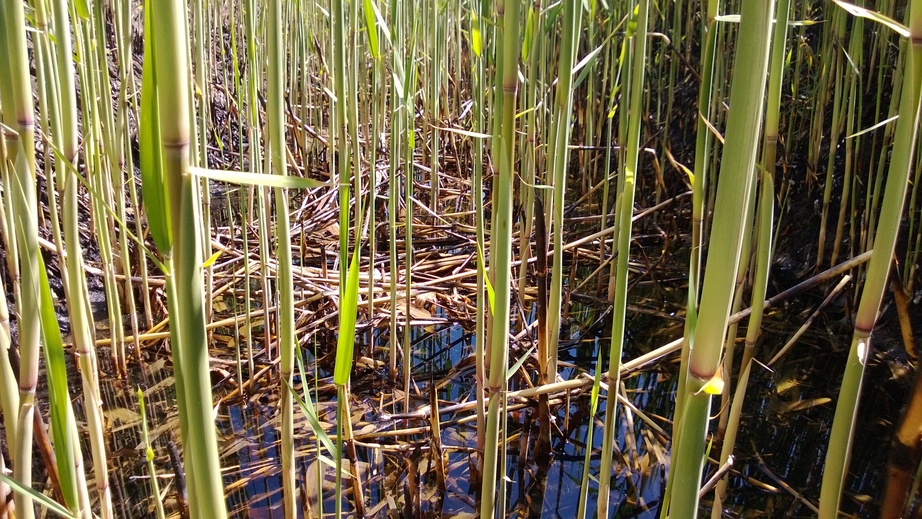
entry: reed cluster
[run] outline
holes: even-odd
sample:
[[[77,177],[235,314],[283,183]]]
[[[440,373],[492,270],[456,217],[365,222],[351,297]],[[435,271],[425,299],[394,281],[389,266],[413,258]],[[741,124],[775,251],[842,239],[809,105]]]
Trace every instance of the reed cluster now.
[[[117,497],[116,410],[104,406],[102,387],[117,379],[137,413],[128,426],[144,453],[145,513],[210,518],[240,513],[230,495],[249,483],[221,454],[243,450],[220,425],[234,405],[248,413],[270,402],[260,426],[272,431],[266,468],[278,481],[267,503],[287,517],[452,515],[444,500],[462,474],[470,483],[465,514],[542,516],[554,456],[576,452],[583,461],[576,517],[658,508],[661,517],[721,516],[732,501],[733,457],[745,428],[748,384],[765,367],[803,355],[790,347],[814,321],[812,315],[780,352],[761,344],[768,311],[791,291],[769,297],[780,234],[810,245],[798,290],[825,286],[827,297],[816,313],[838,296],[855,305],[851,337],[827,448],[821,494],[797,497],[822,517],[837,518],[846,491],[859,399],[882,303],[893,293],[907,353],[914,359],[911,309],[922,245],[917,134],[922,93],[922,0],[863,2],[766,0],[720,2],[441,0],[247,0],[201,1],[8,0],[0,4],[0,232],[5,260],[0,303],[0,517],[32,518],[40,506],[64,517],[127,516]],[[627,360],[638,288],[667,264],[681,269],[681,324],[664,346]],[[671,416],[654,418],[630,400],[628,374],[678,355]],[[614,487],[638,468],[637,435],[661,449],[666,488],[649,504],[638,490],[626,501]],[[913,471],[894,460],[880,512],[895,518],[919,503]],[[604,326],[587,361],[574,360],[586,333],[573,331],[573,317],[588,300]],[[913,404],[893,449],[916,456],[918,405]],[[102,291],[108,332],[99,327],[90,301]],[[151,376],[153,364],[169,371],[169,397]],[[440,381],[429,367],[438,356],[451,371]],[[449,388],[455,378],[471,380],[463,394]],[[649,247],[650,228],[664,239]],[[217,365],[230,369],[216,386]],[[570,424],[572,403],[583,422]]]

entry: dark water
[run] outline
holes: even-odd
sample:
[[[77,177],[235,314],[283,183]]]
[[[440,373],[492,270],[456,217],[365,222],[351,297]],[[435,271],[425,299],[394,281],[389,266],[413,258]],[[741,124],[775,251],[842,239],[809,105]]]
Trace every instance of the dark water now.
[[[849,326],[842,308],[824,313],[773,371],[757,368],[749,385],[725,517],[810,517],[815,515],[802,501],[817,503],[827,440],[849,341]],[[437,490],[427,432],[393,438],[371,436],[380,403],[392,400],[385,369],[358,368],[354,374],[352,410],[356,433],[362,440],[357,452],[367,513],[381,517],[399,514],[406,505],[405,493],[412,477],[418,486],[419,516],[469,517],[476,514],[477,486],[470,478],[477,433],[474,423],[452,424],[453,419],[472,416],[470,411],[442,414],[441,442],[448,470],[445,493]],[[554,406],[553,454],[543,494],[534,488],[536,466],[528,437],[533,430],[534,408],[509,412],[507,425],[506,514],[527,517],[529,507],[540,509],[539,517],[569,517],[576,514],[588,429],[594,428],[589,475],[598,477],[605,400],[601,398],[597,414],[589,418],[589,387]],[[278,437],[277,382],[269,382],[243,398],[219,406],[217,423],[231,513],[236,517],[282,517]],[[911,378],[906,374],[893,319],[886,311],[875,337],[878,347],[869,364],[842,511],[861,517],[875,515],[875,501],[882,490],[888,444]],[[613,517],[657,517],[669,464],[670,444],[637,416],[619,405],[619,427],[610,501]],[[124,517],[152,516],[152,502],[142,453],[134,385],[108,378],[103,385],[109,420],[113,487]],[[422,396],[413,398],[411,407],[426,404],[426,386],[439,382],[442,405],[473,400],[474,370],[468,359],[474,350],[470,336],[460,325],[449,323],[415,333],[414,372]],[[176,509],[174,471],[168,457],[168,441],[180,443],[169,360],[165,351],[147,352],[146,381],[135,381],[147,388],[148,410],[160,481],[168,509]],[[569,380],[584,371],[592,376],[599,347],[608,350],[610,319],[594,308],[575,304],[570,314],[570,340],[562,343],[562,376]],[[669,434],[678,368],[675,357],[623,378],[629,401]],[[298,480],[302,495],[299,508],[329,514],[334,509],[332,469],[317,461],[316,447],[302,414],[297,412]],[[625,361],[681,335],[679,321],[663,327],[661,319],[634,311],[630,316]],[[812,303],[804,300],[770,312],[757,358],[768,359],[794,332]],[[321,423],[335,424],[335,394],[326,387],[326,358],[316,361],[309,347],[302,351],[307,373],[318,372],[319,382],[309,375],[306,383],[321,385],[318,412]],[[594,516],[597,483],[589,483],[588,517]],[[234,386],[216,374],[216,394],[225,394]],[[387,338],[379,336],[376,357],[384,359]],[[390,428],[426,425],[419,421],[397,421]],[[234,358],[228,350],[215,355],[226,362]],[[709,512],[711,495],[702,500],[702,512]],[[512,363],[524,353],[520,347],[510,355]],[[343,510],[353,510],[350,490]],[[514,376],[510,390],[523,387]],[[717,413],[720,399],[715,399],[711,414]],[[400,404],[387,408],[395,412],[404,411]],[[319,344],[331,339],[317,334]],[[791,487],[785,491],[775,477]]]

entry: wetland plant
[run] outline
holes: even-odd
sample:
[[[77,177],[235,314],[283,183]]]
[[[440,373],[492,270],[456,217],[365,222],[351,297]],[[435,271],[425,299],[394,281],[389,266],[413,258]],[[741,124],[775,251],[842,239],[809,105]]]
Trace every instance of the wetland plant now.
[[[546,513],[695,517],[700,510],[769,506],[731,490],[754,481],[730,470],[735,450],[761,457],[772,445],[742,446],[757,421],[752,380],[772,379],[761,366],[795,365],[794,343],[839,297],[852,335],[831,422],[819,494],[803,486],[770,506],[805,507],[823,517],[872,512],[840,497],[853,490],[848,471],[854,446],[862,382],[873,356],[872,337],[890,285],[910,359],[920,246],[917,139],[922,82],[922,1],[752,1],[651,2],[633,1],[256,0],[132,2],[13,0],[0,3],[0,203],[4,299],[0,304],[0,517],[34,518],[39,505],[65,517],[236,516],[279,508],[283,517],[541,516]],[[835,285],[821,304],[804,295],[810,317],[779,352],[768,345],[771,325],[790,317],[778,304],[824,284]],[[920,507],[909,467],[893,466],[881,513],[892,518]],[[799,256],[798,285],[776,289],[770,277],[778,252]],[[641,380],[654,372],[675,391],[655,410]],[[914,406],[893,445],[909,450]],[[92,313],[91,293],[103,294],[107,327]],[[141,448],[138,467],[125,472],[125,455]],[[639,341],[668,335],[671,343],[655,349]]]

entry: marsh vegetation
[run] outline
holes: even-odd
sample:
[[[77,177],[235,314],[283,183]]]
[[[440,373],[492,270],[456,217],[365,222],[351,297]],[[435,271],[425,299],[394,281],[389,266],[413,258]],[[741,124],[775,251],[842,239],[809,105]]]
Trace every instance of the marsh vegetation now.
[[[831,1],[401,0],[6,0],[0,3],[0,166],[3,293],[0,304],[0,517],[31,518],[48,512],[67,517],[638,517],[917,516],[922,506],[918,483],[922,422],[922,379],[915,376],[920,322],[922,228],[917,130],[922,89],[922,0]]]

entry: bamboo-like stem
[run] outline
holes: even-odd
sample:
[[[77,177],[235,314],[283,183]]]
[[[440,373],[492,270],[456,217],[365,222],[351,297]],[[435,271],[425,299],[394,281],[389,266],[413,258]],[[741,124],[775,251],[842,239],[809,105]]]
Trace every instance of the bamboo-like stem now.
[[[498,467],[504,465],[496,458],[500,425],[506,415],[500,413],[501,404],[505,402],[506,372],[508,361],[508,346],[510,323],[513,182],[514,174],[515,114],[518,87],[517,71],[520,44],[518,39],[519,1],[507,0],[497,3],[497,18],[502,20],[502,45],[503,65],[496,75],[496,92],[502,92],[502,114],[501,125],[493,132],[500,142],[494,142],[494,152],[499,151],[498,174],[494,177],[493,200],[493,211],[495,224],[491,229],[490,264],[490,274],[493,280],[494,296],[492,312],[491,347],[487,389],[490,397],[486,423],[483,478],[481,494],[480,517],[495,517],[497,483],[505,485],[504,477],[497,477]]]
[[[190,172],[189,94],[185,79],[189,77],[187,56],[188,38],[182,31],[186,8],[184,0],[172,0],[158,4],[157,16],[153,16],[152,25],[157,47],[155,58],[158,82],[158,94],[161,112],[173,116],[160,118],[160,134],[163,145],[163,165],[170,201],[170,224],[174,241],[172,250],[165,254],[175,259],[172,282],[178,298],[169,300],[172,319],[171,329],[175,329],[177,341],[173,344],[174,356],[181,357],[184,380],[184,397],[179,400],[180,406],[186,408],[188,433],[184,435],[187,465],[191,466],[195,487],[197,513],[202,517],[223,517],[227,515],[213,413],[205,324],[201,248],[195,184],[196,180]]]
[[[291,244],[287,189],[275,188],[276,230],[278,257],[277,281],[278,285],[280,375],[283,380],[281,387],[281,447],[284,514],[288,519],[296,516],[296,495],[297,489],[295,480],[294,453],[293,378],[292,374],[296,347]],[[282,49],[282,12],[281,0],[271,0],[268,4],[268,105],[268,139],[270,150],[269,156],[272,174],[288,176],[284,125],[283,92],[285,83],[284,56]]]
[[[100,516],[104,518],[112,517],[112,500],[108,482],[107,461],[104,433],[102,403],[98,379],[98,368],[95,348],[93,342],[94,324],[88,301],[88,293],[82,251],[79,240],[78,185],[77,173],[72,167],[77,157],[77,107],[70,25],[66,2],[62,0],[55,0],[53,4],[53,15],[58,74],[61,118],[61,134],[55,137],[64,156],[58,156],[59,172],[58,177],[63,193],[62,217],[66,254],[64,265],[67,273],[65,291],[72,338],[79,359],[85,411],[88,427],[96,488],[100,498]]]
[[[727,462],[734,450],[744,398],[748,384],[751,362],[760,333],[772,254],[772,232],[774,216],[774,176],[778,138],[779,116],[785,56],[790,0],[778,0],[772,39],[771,58],[766,108],[763,153],[759,168],[761,177],[756,224],[757,251],[755,261],[755,275],[752,288],[752,310],[747,328],[741,374],[727,420],[719,462],[721,466]],[[725,477],[716,485],[714,503],[712,507],[712,519],[719,519],[723,513],[723,504],[729,479]],[[728,336],[728,342],[735,337],[735,333]],[[728,349],[727,358],[732,352]],[[725,388],[724,395],[729,391]]]
[[[826,456],[820,500],[820,518],[835,518],[838,513],[838,506],[846,475],[865,365],[871,346],[871,332],[875,325],[880,304],[886,287],[909,179],[911,173],[918,129],[920,100],[922,96],[922,0],[912,0],[909,7],[909,50],[904,65],[903,85],[899,105],[899,111],[890,165],[874,240],[874,251],[868,265],[864,287],[856,316],[852,342],[840,391]]]
[[[718,14],[719,0],[708,0],[707,4],[702,28],[704,41],[701,58],[702,66],[701,74],[702,78],[699,90],[696,129],[696,142],[695,163],[692,182],[692,239],[689,263],[689,274],[687,306],[684,335],[688,339],[683,343],[680,366],[678,388],[684,387],[687,374],[688,359],[692,347],[698,312],[700,277],[701,271],[702,241],[704,234],[705,192],[709,170],[713,136],[707,125],[712,113],[713,84],[715,59],[715,51],[719,26],[715,18]],[[684,393],[677,390],[673,432],[673,445],[677,444],[684,407]],[[671,481],[666,484],[671,487]]]
[[[620,369],[625,333],[625,323],[627,307],[628,264],[631,245],[635,182],[639,167],[640,137],[643,115],[643,89],[645,73],[647,29],[649,14],[649,1],[641,0],[638,5],[635,28],[630,43],[631,52],[630,63],[632,68],[628,95],[629,109],[628,138],[623,144],[626,148],[623,155],[626,159],[618,220],[619,231],[616,252],[617,256],[612,331],[607,374],[608,392],[599,479],[598,512],[599,517],[608,517],[612,459],[616,429],[617,403],[616,393],[620,385]]]
[[[553,257],[551,271],[551,287],[548,311],[548,350],[549,360],[548,377],[552,380],[556,379],[559,338],[561,326],[563,270],[563,256],[562,252],[564,203],[566,188],[566,174],[569,163],[569,146],[571,130],[570,121],[573,101],[572,82],[572,71],[579,40],[581,16],[576,2],[565,2],[562,21],[564,31],[561,37],[561,41],[557,88],[554,101],[555,109],[550,134],[552,141],[547,151],[551,165],[549,176],[553,183],[553,198],[549,211],[552,216]]]
[[[673,517],[696,517],[707,426],[711,396],[704,388],[715,376],[719,377],[718,371],[742,245],[743,222],[747,221],[748,199],[752,184],[758,138],[762,120],[762,107],[765,88],[764,76],[768,66],[768,53],[774,0],[762,2],[747,2],[742,5],[737,54],[730,97],[731,108],[726,134],[726,140],[716,196],[712,235],[721,237],[710,245],[698,321],[694,335],[694,345],[689,360],[687,380],[683,388],[685,403],[677,448],[674,454],[670,477],[674,479],[670,496],[670,512]]]
[[[478,263],[476,287],[476,308],[474,337],[475,343],[475,374],[477,382],[476,398],[477,434],[477,447],[483,454],[486,428],[485,389],[486,384],[485,351],[486,334],[485,329],[485,313],[487,309],[485,289],[485,268],[483,255],[478,253]],[[482,0],[471,9],[471,33],[478,35],[472,41],[473,53],[471,57],[474,107],[473,112],[473,130],[482,133],[486,133],[485,108],[485,92],[486,86],[484,57],[482,44],[486,26],[484,20],[487,14],[488,4],[486,0]],[[474,144],[473,148],[472,195],[474,211],[475,238],[478,251],[483,251],[485,247],[483,187],[484,159],[484,145]],[[484,457],[482,453],[478,458],[478,474],[482,474]]]
[[[34,402],[38,378],[40,326],[38,227],[35,166],[33,105],[26,43],[24,5],[21,1],[3,2],[0,8],[0,47],[6,51],[3,70],[9,71],[10,81],[1,83],[0,97],[4,101],[3,123],[17,133],[6,131],[5,136],[9,163],[12,167],[10,184],[5,186],[12,212],[11,224],[18,251],[21,297],[17,320],[18,324],[20,359],[19,388],[19,409],[9,414],[17,416],[17,444],[10,446],[14,463],[13,478],[27,486],[32,486],[32,454]],[[34,515],[32,500],[27,494],[15,493],[17,517],[31,519]]]

